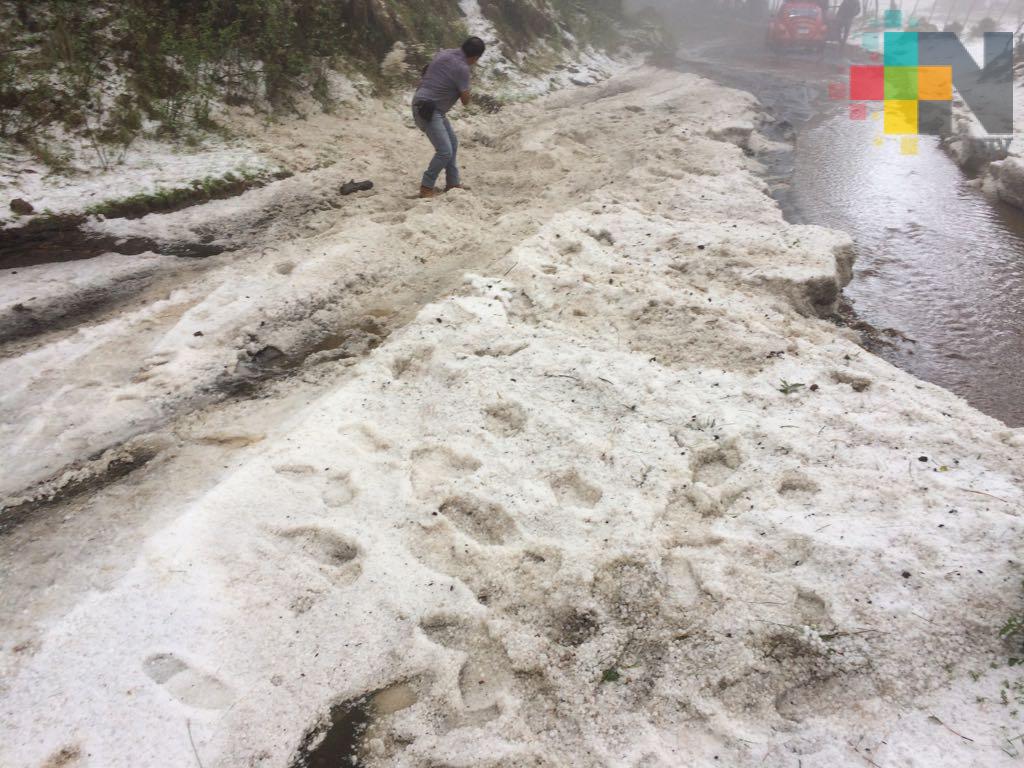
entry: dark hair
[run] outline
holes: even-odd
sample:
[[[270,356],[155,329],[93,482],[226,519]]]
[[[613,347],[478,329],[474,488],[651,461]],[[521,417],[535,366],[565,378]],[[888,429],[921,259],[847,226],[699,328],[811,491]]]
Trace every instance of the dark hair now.
[[[462,50],[467,58],[478,58],[483,55],[486,47],[484,41],[478,37],[473,36],[468,38],[461,46]]]

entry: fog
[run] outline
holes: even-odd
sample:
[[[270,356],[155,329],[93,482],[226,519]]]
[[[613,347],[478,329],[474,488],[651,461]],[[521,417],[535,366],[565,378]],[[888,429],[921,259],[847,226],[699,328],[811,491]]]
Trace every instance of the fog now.
[[[706,0],[625,0],[628,12],[656,11],[666,22],[673,33],[685,40],[700,36],[728,34],[761,21],[763,17],[777,9],[782,0]],[[1024,0],[861,0],[864,16],[879,16],[890,7],[902,10],[908,20],[914,18],[930,23],[941,29],[955,23],[968,28],[986,18],[995,20],[1000,29],[1017,29],[1024,20]],[[832,0],[833,9],[839,0]]]

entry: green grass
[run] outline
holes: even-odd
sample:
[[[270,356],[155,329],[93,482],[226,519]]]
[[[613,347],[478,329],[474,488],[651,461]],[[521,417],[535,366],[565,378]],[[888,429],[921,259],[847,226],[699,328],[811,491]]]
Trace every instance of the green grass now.
[[[105,200],[86,209],[87,215],[99,215],[108,218],[135,218],[154,212],[166,212],[180,209],[195,204],[240,194],[248,189],[260,186],[276,178],[283,178],[291,174],[283,173],[273,174],[242,171],[227,173],[219,177],[207,177],[193,181],[187,186],[159,188],[153,191],[120,198]]]
[[[1015,666],[1024,664],[1024,614],[1019,614],[1009,618],[999,629],[999,636],[1014,645],[1017,651],[1018,655],[1011,656],[1008,661],[1009,666]]]

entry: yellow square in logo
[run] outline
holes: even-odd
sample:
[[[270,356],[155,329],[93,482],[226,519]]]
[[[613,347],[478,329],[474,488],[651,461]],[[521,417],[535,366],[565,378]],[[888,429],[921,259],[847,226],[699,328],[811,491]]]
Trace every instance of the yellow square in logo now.
[[[918,102],[914,100],[885,100],[884,105],[884,133],[894,135],[918,134]]]
[[[919,154],[918,137],[916,136],[902,136],[900,142],[900,152],[904,155],[911,155],[915,156]]]
[[[918,78],[919,100],[936,101],[951,100],[953,87],[952,66],[921,66],[919,70]]]

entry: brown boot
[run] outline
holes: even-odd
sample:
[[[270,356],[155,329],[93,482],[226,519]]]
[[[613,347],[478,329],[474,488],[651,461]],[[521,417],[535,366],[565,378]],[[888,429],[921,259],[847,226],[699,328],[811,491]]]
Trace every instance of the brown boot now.
[[[445,188],[445,193],[453,189],[459,189],[468,190],[469,188],[461,184],[455,185],[447,185]]]
[[[418,198],[431,198],[435,196],[435,190],[429,187],[421,186],[419,191]]]

